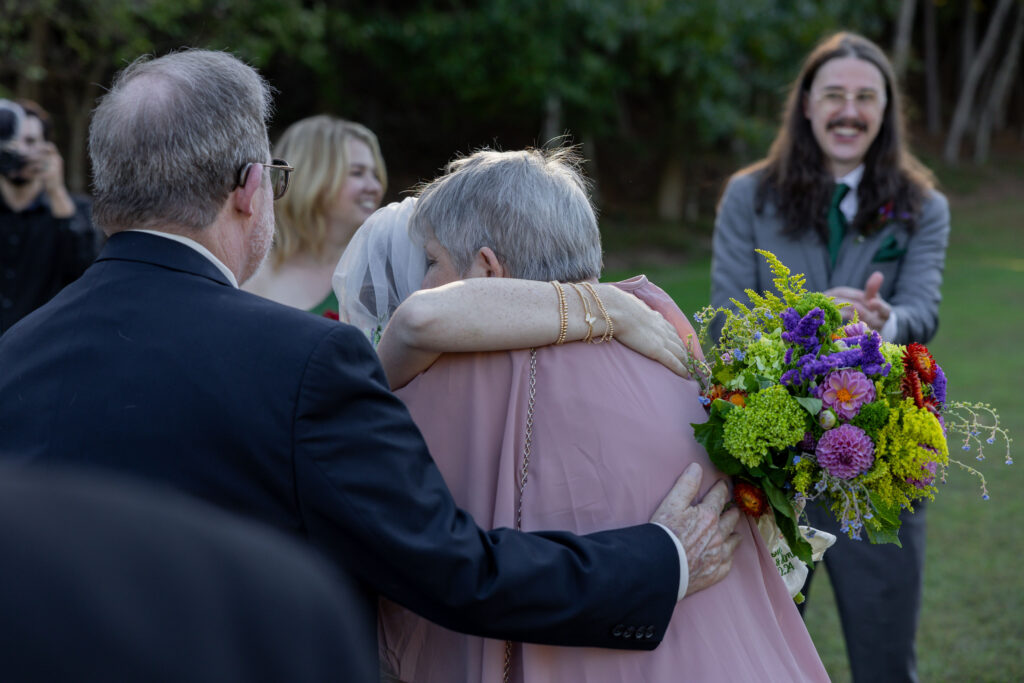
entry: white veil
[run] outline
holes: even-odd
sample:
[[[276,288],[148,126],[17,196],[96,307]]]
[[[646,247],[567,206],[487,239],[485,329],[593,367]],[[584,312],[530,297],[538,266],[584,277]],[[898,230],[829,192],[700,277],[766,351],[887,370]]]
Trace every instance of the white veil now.
[[[353,325],[364,331],[376,346],[379,336],[396,307],[413,292],[419,289],[426,270],[426,257],[423,248],[412,240],[408,232],[408,222],[416,203],[416,198],[407,198],[399,203],[392,203],[379,209],[366,220],[353,236],[342,255],[332,278],[332,285],[338,300],[340,319]]]

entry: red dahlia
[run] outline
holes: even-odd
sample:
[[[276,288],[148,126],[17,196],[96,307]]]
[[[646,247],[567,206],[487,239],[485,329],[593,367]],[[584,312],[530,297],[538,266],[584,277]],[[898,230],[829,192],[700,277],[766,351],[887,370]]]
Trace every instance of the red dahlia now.
[[[936,374],[936,364],[933,357],[924,345],[917,343],[912,343],[908,345],[903,357],[903,363],[907,373],[910,374],[911,370],[916,371],[919,375],[921,380],[929,384],[934,382]]]
[[[763,490],[756,486],[748,482],[742,481],[736,481],[734,488],[734,501],[738,508],[752,517],[757,518],[764,514],[768,509],[768,500]]]
[[[908,368],[904,377],[901,382],[901,386],[904,398],[913,398],[917,408],[925,408],[925,401],[922,390],[920,376],[915,370]]]

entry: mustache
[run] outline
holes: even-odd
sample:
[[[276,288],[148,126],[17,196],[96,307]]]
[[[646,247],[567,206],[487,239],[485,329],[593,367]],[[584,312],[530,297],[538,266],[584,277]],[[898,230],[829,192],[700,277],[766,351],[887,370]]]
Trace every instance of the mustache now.
[[[866,132],[868,127],[866,123],[858,119],[850,118],[847,117],[834,120],[829,122],[826,127],[826,130],[829,131],[837,127],[848,127],[855,128],[862,132]]]

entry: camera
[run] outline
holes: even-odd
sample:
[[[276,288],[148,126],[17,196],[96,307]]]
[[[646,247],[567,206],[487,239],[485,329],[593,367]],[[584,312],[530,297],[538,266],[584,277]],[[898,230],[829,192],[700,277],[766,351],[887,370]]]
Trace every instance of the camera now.
[[[24,116],[24,110],[17,104],[7,99],[0,99],[0,174],[7,178],[17,173],[26,165],[25,157],[10,147],[12,143],[18,136]]]

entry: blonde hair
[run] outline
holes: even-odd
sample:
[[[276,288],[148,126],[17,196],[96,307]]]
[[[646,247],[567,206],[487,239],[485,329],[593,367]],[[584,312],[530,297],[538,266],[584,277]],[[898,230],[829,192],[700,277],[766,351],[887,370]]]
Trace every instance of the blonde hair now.
[[[296,169],[288,193],[275,203],[276,237],[272,258],[275,269],[297,253],[308,252],[320,255],[327,240],[327,213],[348,176],[349,164],[346,139],[353,138],[365,143],[370,149],[376,163],[378,179],[384,192],[387,185],[386,170],[376,135],[365,126],[329,115],[317,115],[296,122],[288,128],[275,145],[273,156],[285,160]]]

